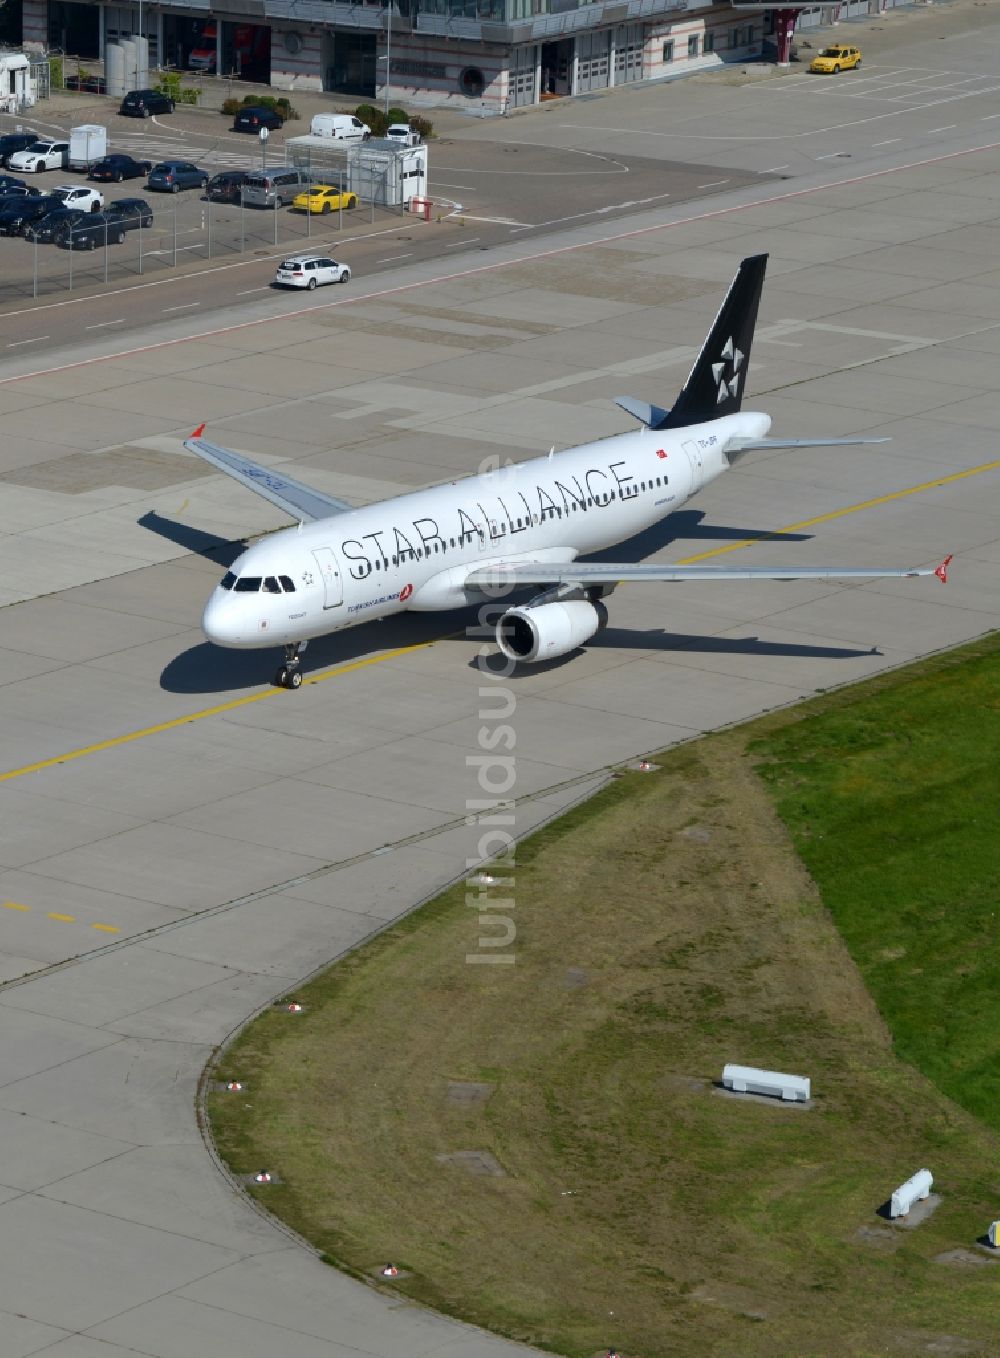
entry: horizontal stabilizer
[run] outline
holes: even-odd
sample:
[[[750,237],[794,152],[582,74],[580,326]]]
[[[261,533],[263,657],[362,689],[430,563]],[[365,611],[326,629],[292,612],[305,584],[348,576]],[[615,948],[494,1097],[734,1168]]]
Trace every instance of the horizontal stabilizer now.
[[[668,410],[637,398],[626,396],[614,398],[615,404],[637,419],[640,423],[649,428],[659,428],[669,414]]]
[[[622,583],[677,583],[689,581],[784,580],[827,580],[913,577],[935,575],[945,583],[949,558],[936,567],[901,568],[826,567],[820,566],[788,567],[753,566],[739,567],[708,565],[676,565],[582,562],[552,563],[498,563],[477,568],[465,578],[466,587],[514,588],[524,585],[610,586]]]
[[[854,446],[869,444],[879,444],[891,441],[888,437],[844,437],[840,438],[797,439],[743,438],[734,438],[728,441],[726,447],[727,453],[737,452],[742,453],[751,451],[816,447]]]
[[[305,521],[327,518],[351,510],[353,506],[315,490],[273,469],[262,466],[240,454],[212,443],[201,437],[204,424],[183,444],[185,448],[269,501],[295,519]]]

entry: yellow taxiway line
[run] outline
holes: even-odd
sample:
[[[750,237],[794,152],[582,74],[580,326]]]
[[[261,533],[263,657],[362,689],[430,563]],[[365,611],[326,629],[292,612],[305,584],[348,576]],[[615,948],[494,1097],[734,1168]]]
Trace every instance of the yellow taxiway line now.
[[[282,695],[285,690],[271,688],[169,720],[27,765],[0,773],[0,783],[118,747]],[[1000,468],[1000,459],[988,463],[864,501],[773,530],[761,537],[736,541],[683,559],[676,564],[694,564],[775,538],[958,482]],[[440,637],[353,661],[304,679],[303,686],[341,677],[372,665],[385,662],[430,648]]]

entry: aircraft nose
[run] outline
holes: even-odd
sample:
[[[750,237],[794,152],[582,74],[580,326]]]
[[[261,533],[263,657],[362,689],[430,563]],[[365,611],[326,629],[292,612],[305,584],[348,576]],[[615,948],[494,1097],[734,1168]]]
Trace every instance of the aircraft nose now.
[[[229,596],[227,592],[217,589],[210,598],[203,613],[202,628],[207,639],[214,644],[225,647],[239,640],[238,633],[239,628]]]

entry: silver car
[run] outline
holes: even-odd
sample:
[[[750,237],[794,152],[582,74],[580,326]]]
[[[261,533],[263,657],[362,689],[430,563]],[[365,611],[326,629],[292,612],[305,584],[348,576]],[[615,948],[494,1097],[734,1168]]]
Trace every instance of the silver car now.
[[[314,255],[294,257],[282,261],[277,270],[275,281],[277,285],[288,287],[314,289],[321,285],[347,282],[351,276],[351,268],[325,256]]]

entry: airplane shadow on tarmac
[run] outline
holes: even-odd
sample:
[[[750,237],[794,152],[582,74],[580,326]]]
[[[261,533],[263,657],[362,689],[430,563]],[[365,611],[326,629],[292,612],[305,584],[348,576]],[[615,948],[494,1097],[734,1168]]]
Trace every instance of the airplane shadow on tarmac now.
[[[444,613],[410,613],[357,626],[311,641],[303,657],[303,677],[335,665],[348,664],[363,657],[453,636],[477,624],[476,609],[465,609]],[[161,688],[176,693],[221,693],[270,684],[281,659],[280,647],[241,651],[227,650],[203,642],[172,659],[161,673]],[[677,635],[658,629],[638,633],[612,627],[588,644],[640,649],[683,649],[796,657],[852,658],[869,652],[821,647],[774,645],[751,638],[741,640]],[[618,546],[587,559],[641,561],[677,541],[747,541],[773,539],[772,532],[704,524],[702,511],[682,510]],[[234,543],[150,512],[138,520],[142,526],[223,566],[229,566],[248,545],[243,541]],[[572,658],[573,654],[531,669],[541,673]],[[507,603],[523,602],[535,591],[531,590],[508,596]],[[781,534],[790,541],[809,540],[809,534]]]

